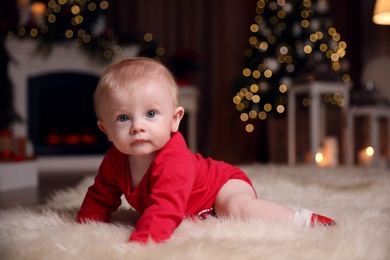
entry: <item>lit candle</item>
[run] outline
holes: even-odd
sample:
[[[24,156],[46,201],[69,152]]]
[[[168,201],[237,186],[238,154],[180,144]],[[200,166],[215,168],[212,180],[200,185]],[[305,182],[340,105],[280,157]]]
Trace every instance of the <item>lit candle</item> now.
[[[43,24],[44,24],[44,14],[46,10],[46,4],[42,2],[34,2],[31,6],[31,13],[36,24],[39,26]]]
[[[337,166],[338,164],[338,146],[337,139],[338,138],[329,136],[330,137],[326,137],[323,143],[323,147],[317,152],[315,156],[315,160],[318,166],[324,167],[327,166]]]
[[[366,166],[368,166],[372,164],[373,157],[374,153],[374,151],[373,147],[369,146],[368,147],[359,151],[358,156],[358,161],[359,165]]]
[[[328,164],[326,159],[323,154],[322,149],[320,151],[316,153],[315,158],[315,162],[316,160],[317,165],[323,167],[328,165],[326,164]]]

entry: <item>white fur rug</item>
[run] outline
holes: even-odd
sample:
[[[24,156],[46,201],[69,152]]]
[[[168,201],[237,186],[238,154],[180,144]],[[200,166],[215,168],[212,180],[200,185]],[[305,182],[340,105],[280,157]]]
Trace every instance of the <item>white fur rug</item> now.
[[[256,164],[241,167],[252,179],[260,197],[275,200],[293,207],[304,207],[333,218],[338,221],[338,227],[301,228],[289,223],[267,223],[260,220],[244,221],[211,218],[198,222],[184,221],[167,243],[144,246],[127,242],[137,216],[126,204],[114,217],[111,224],[94,223],[81,225],[74,222],[77,212],[87,188],[92,182],[91,178],[86,179],[75,188],[58,192],[42,207],[29,209],[25,208],[14,208],[0,211],[0,259],[167,259],[297,259],[390,259],[390,171],[373,169],[355,168],[320,168],[305,166],[289,167]]]

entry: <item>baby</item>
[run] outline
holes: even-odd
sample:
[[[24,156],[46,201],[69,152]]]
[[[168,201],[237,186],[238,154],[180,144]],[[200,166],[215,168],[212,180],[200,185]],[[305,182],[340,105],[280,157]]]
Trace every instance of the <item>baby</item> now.
[[[199,153],[193,153],[187,148],[184,138],[178,131],[180,122],[184,114],[184,110],[178,102],[178,87],[170,71],[158,61],[147,58],[130,58],[115,63],[108,67],[101,77],[94,95],[95,110],[98,118],[97,123],[99,127],[113,144],[104,157],[93,185],[88,190],[78,215],[78,222],[83,223],[89,221],[108,221],[112,212],[116,211],[121,203],[122,194],[132,207],[141,214],[130,240],[142,243],[167,241],[184,218],[203,219],[208,215],[246,219],[257,217],[268,221],[273,220],[290,221],[300,225],[335,225],[334,220],[313,213],[305,209],[295,211],[283,205],[271,201],[258,199],[250,180],[242,170],[225,162],[204,158]]]

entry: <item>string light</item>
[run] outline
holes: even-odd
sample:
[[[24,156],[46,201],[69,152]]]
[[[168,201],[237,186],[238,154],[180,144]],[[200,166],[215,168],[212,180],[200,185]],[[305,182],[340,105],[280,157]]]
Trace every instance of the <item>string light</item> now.
[[[31,5],[32,21],[18,28],[17,35],[21,37],[29,36],[34,38],[43,37],[43,48],[47,41],[49,46],[52,42],[60,42],[64,40],[73,40],[75,45],[82,47],[92,52],[97,50],[101,52],[101,56],[106,59],[111,59],[114,54],[119,54],[123,49],[119,44],[119,38],[112,29],[105,29],[105,23],[106,11],[109,7],[109,2],[106,0],[80,0],[76,1],[60,0],[50,0],[45,4],[41,2],[35,2]],[[157,47],[155,55],[157,59],[166,52],[162,47]],[[154,36],[150,33],[146,33],[143,37],[143,42],[151,42]],[[7,34],[7,39],[11,39],[15,36],[12,31]]]

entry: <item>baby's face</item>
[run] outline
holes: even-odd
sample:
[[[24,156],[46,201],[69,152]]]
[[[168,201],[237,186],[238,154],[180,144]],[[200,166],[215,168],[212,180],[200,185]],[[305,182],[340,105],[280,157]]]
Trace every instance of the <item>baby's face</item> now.
[[[141,81],[129,91],[124,88],[116,91],[111,91],[100,100],[99,109],[100,120],[98,122],[99,127],[105,132],[109,140],[113,142],[117,149],[126,154],[133,155],[146,155],[156,152],[164,146],[170,138],[172,132],[176,132],[182,115],[175,116],[178,109],[183,109],[175,107],[173,97],[168,87],[165,83],[150,79]]]

